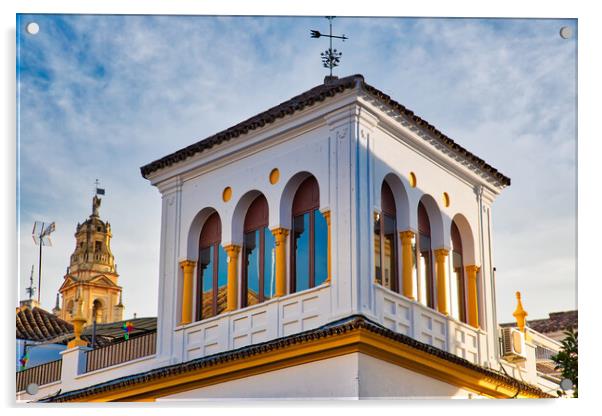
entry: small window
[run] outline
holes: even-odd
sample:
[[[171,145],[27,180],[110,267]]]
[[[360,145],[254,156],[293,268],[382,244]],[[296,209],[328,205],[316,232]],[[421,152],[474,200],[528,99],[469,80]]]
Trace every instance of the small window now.
[[[275,291],[275,238],[268,228],[268,204],[266,198],[260,194],[252,203],[248,209],[245,217],[243,241],[242,262],[241,307],[250,306],[272,298]]]
[[[95,251],[101,251],[102,249],[102,242],[98,241],[96,241],[95,244]]]
[[[382,213],[376,215],[374,224],[375,264],[375,282],[393,291],[398,292],[399,290],[397,266],[397,243],[396,208],[394,198],[392,191],[387,183],[383,182],[381,189],[381,203]]]
[[[452,243],[451,260],[451,264],[452,276],[450,280],[451,288],[451,312],[453,316],[463,322],[467,323],[466,306],[466,286],[464,272],[463,255],[462,242],[460,232],[454,220],[451,227],[451,239]]]
[[[199,266],[197,270],[196,320],[200,320],[215,316],[224,311],[227,305],[227,256],[221,244],[221,219],[216,211],[206,221],[201,232],[199,242]]]
[[[433,268],[433,257],[431,253],[431,230],[429,218],[424,204],[420,201],[418,208],[418,226],[419,230],[418,247],[420,278],[420,287],[421,292],[420,301],[429,307],[435,309],[435,288]]]
[[[327,249],[328,227],[325,217],[319,210],[319,186],[315,177],[311,176],[303,181],[297,190],[293,201],[292,212],[292,219],[293,229],[291,235],[291,270],[290,293],[298,292],[321,285],[328,278],[327,261]]]

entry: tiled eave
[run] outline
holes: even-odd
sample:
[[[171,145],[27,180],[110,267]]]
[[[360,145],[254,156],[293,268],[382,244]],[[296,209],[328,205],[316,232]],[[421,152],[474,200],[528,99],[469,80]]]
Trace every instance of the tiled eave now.
[[[423,130],[431,136],[452,155],[459,159],[463,159],[472,168],[483,173],[499,186],[509,186],[511,182],[509,178],[487,163],[458,144],[425,120],[418,116],[383,92],[366,83],[362,75],[356,74],[319,85],[309,90],[236,125],[141,167],[141,175],[147,179],[154,172],[173,165],[224,142],[240,138],[250,132],[256,130],[294,113],[339,94],[349,89],[357,88],[372,96],[376,100],[392,109],[398,114],[406,118],[418,128]]]
[[[142,373],[119,378],[92,386],[60,394],[40,401],[48,402],[89,401],[104,395],[108,396],[117,392],[146,386],[166,380],[182,378],[200,372],[209,372],[217,367],[253,359],[282,350],[297,348],[306,343],[323,342],[363,331],[398,346],[420,354],[428,360],[446,362],[454,367],[463,368],[468,373],[477,375],[491,384],[502,386],[508,391],[516,392],[516,396],[521,395],[529,397],[549,398],[553,397],[534,386],[472,363],[455,355],[415,340],[407,336],[392,331],[376,323],[361,315],[353,315],[315,329],[269,341],[169,366],[158,368]]]

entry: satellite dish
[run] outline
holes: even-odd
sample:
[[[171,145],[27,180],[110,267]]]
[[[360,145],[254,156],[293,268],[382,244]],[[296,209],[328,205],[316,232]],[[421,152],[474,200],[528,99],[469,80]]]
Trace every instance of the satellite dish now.
[[[564,378],[560,383],[560,388],[561,386],[562,390],[566,392],[566,391],[574,389],[573,388],[573,383],[570,379],[566,378]]]
[[[39,390],[39,386],[35,383],[31,383],[27,385],[25,391],[30,395],[36,395]]]

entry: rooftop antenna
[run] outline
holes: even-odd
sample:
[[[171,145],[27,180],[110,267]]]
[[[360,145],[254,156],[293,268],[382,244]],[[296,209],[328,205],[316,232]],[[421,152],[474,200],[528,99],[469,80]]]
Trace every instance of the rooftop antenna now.
[[[28,297],[29,297],[30,300],[33,300],[34,295],[36,291],[36,287],[34,286],[33,279],[34,269],[34,265],[32,265],[30,276],[30,286],[25,289]]]
[[[329,49],[321,53],[322,60],[324,68],[330,68],[330,76],[332,79],[332,69],[339,65],[342,52],[338,52],[337,49],[332,49],[332,39],[335,38],[340,39],[344,42],[347,38],[344,34],[341,36],[337,36],[332,34],[332,22],[335,16],[325,16],[329,21],[329,35],[323,34],[316,30],[310,30],[310,35],[312,38],[329,37]]]
[[[50,234],[55,231],[55,221],[49,224],[39,221],[35,221],[34,226],[32,232],[32,237],[35,244],[39,246],[39,256],[38,279],[38,291],[37,302],[40,303],[41,283],[42,259],[42,246],[53,246],[50,238]]]

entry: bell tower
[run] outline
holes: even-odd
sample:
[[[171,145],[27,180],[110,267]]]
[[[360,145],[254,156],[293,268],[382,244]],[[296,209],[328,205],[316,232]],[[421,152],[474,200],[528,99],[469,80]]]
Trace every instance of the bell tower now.
[[[95,316],[96,323],[108,323],[122,320],[124,307],[121,300],[122,289],[118,284],[118,273],[110,246],[112,235],[110,224],[100,219],[99,211],[102,200],[96,194],[92,201],[92,212],[88,219],[77,225],[75,234],[76,244],[74,252],[70,255],[70,264],[64,277],[64,281],[59,290],[62,297],[62,308],[57,308],[59,317],[71,322],[78,292],[80,293],[83,312],[87,324],[91,324]]]

